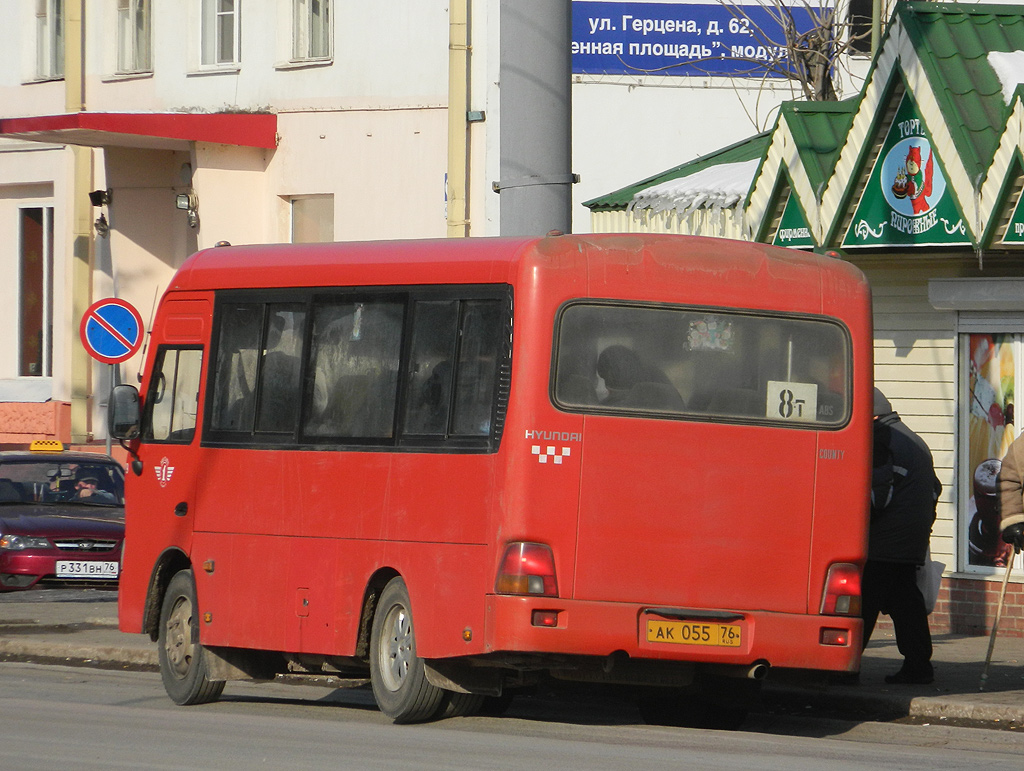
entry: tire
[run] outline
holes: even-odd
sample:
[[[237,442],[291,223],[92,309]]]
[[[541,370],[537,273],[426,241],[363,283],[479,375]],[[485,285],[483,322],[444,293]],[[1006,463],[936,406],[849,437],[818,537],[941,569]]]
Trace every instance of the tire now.
[[[213,702],[219,698],[225,686],[224,680],[216,681],[209,679],[203,648],[199,642],[198,609],[194,576],[190,570],[181,570],[173,576],[168,586],[162,602],[159,624],[158,639],[159,668],[166,692],[173,702],[182,706]]]
[[[482,712],[487,697],[483,695],[450,691],[446,691],[442,709],[439,716],[443,718],[458,717],[466,717],[476,715]]]
[[[407,588],[401,577],[396,577],[386,585],[377,604],[371,629],[370,666],[372,690],[379,709],[396,723],[413,723],[433,719],[445,706],[446,691],[429,683],[426,678],[423,662],[416,653],[413,619]]]

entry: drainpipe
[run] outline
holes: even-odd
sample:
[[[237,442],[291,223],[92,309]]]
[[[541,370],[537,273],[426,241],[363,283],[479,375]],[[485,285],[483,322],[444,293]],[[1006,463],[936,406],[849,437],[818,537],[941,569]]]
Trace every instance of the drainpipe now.
[[[448,157],[447,180],[447,237],[465,237],[469,235],[468,196],[470,186],[469,171],[469,124],[467,118],[469,106],[469,63],[471,51],[469,44],[469,21],[471,0],[451,0],[449,14],[449,73],[448,96]]]
[[[92,243],[92,208],[88,195],[93,177],[93,157],[91,148],[72,144],[73,170],[70,213],[72,222],[71,315],[69,330],[72,334],[70,370],[71,396],[71,443],[86,443],[93,437],[90,428],[91,386],[91,359],[77,336],[78,325],[91,301]],[[85,76],[84,69],[85,41],[85,0],[68,0],[65,4],[65,110],[70,113],[85,111]]]
[[[872,58],[876,55],[882,32],[883,22],[882,16],[884,11],[883,0],[872,0],[871,39],[871,47],[870,49]]]

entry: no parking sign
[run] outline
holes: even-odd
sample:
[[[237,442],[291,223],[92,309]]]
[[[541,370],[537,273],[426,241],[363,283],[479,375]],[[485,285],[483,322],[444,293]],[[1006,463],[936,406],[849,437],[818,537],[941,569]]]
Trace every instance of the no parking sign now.
[[[84,314],[80,326],[80,336],[83,344],[89,354],[98,361],[109,364],[117,364],[130,358],[141,348],[144,335],[143,321],[139,313],[131,304],[116,298],[108,298],[93,303]]]

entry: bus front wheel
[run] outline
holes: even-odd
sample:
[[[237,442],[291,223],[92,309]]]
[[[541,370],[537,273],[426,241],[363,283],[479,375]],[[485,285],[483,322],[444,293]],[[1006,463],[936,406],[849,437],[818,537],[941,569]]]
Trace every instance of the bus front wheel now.
[[[190,570],[182,570],[175,574],[168,585],[161,607],[158,637],[158,652],[160,673],[166,691],[173,702],[182,706],[214,702],[220,697],[226,682],[210,680],[202,647],[198,639],[198,609],[194,576]]]
[[[374,616],[371,631],[371,653],[370,658],[371,684],[375,699],[381,711],[397,723],[410,723],[428,720],[436,716],[442,707],[445,691],[429,683],[426,678],[423,661],[417,656],[410,602],[406,584],[397,576],[386,585],[380,596]]]

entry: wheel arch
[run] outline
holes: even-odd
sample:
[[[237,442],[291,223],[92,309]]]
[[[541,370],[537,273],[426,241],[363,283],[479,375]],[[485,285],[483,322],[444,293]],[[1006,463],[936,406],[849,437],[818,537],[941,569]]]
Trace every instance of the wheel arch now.
[[[365,588],[362,604],[355,651],[358,658],[367,659],[369,654],[371,629],[378,599],[385,586],[393,579],[402,576],[397,570],[389,566],[378,568],[370,577]]]
[[[181,570],[191,569],[192,565],[187,555],[178,548],[170,548],[161,553],[152,570],[147,591],[143,617],[143,632],[148,633],[151,639],[155,642],[158,636],[160,613],[164,595],[172,577]]]

